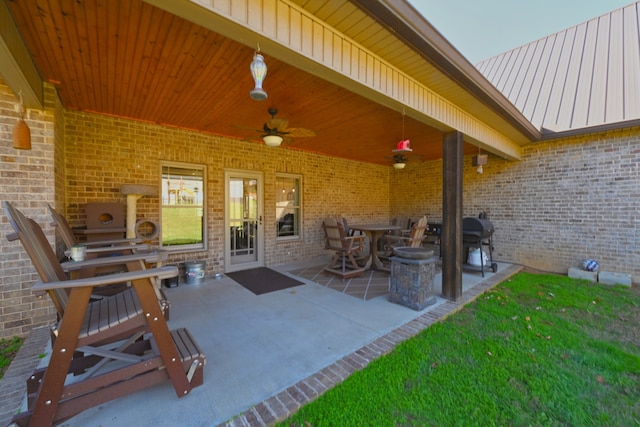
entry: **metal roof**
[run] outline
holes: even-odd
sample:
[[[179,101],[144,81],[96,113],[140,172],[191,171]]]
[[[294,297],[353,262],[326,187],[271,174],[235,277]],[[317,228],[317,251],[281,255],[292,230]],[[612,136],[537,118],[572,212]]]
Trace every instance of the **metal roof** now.
[[[538,128],[547,135],[560,132],[576,132],[594,127],[614,127],[640,123],[640,0],[611,12],[478,63],[477,68],[499,90]]]

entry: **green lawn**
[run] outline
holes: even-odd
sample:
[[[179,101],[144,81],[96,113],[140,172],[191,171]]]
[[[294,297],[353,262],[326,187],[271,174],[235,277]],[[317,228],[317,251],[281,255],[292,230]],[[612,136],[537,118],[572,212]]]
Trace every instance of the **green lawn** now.
[[[391,353],[378,359],[308,405],[280,425],[293,426],[486,426],[639,426],[640,421],[640,294],[636,288],[598,286],[560,276],[520,273],[481,296],[462,310],[401,344]]]
[[[163,246],[201,243],[203,241],[202,224],[203,224],[202,217],[203,208],[195,206],[186,205],[184,206],[171,206],[162,208],[162,242]]]
[[[11,361],[20,348],[24,341],[24,339],[19,337],[14,337],[10,339],[0,339],[0,378],[2,378],[6,369],[8,368]]]

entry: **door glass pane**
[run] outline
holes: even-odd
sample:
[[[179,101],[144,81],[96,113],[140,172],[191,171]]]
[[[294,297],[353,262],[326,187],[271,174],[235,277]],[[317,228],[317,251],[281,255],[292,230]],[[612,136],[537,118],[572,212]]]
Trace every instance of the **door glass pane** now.
[[[249,262],[257,260],[258,236],[258,193],[257,180],[250,178],[231,178],[229,182],[229,208],[230,246],[231,263],[233,264]]]
[[[170,162],[161,162],[161,244],[163,248],[171,250],[185,250],[206,249],[206,242],[204,208],[204,188],[205,166]]]
[[[276,206],[277,232],[277,237],[283,239],[300,238],[301,207],[300,198],[301,193],[300,188],[300,176],[277,174],[276,187]]]

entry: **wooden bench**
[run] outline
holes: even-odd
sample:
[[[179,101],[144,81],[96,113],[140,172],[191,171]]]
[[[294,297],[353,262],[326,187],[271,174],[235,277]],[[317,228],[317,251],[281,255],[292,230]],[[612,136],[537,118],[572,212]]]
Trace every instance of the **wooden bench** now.
[[[58,311],[59,321],[56,325],[50,360],[46,368],[37,371],[27,380],[28,408],[26,412],[16,415],[12,422],[19,426],[38,426],[58,424],[89,408],[152,386],[169,379],[178,397],[186,396],[193,388],[203,384],[203,369],[207,359],[187,329],[169,330],[154,290],[154,281],[175,277],[178,273],[177,267],[166,267],[134,270],[124,273],[74,279],[68,279],[39,225],[26,217],[8,202],[3,202],[4,211],[15,231],[10,240],[17,236],[43,281],[33,286],[33,292],[48,293]],[[92,301],[93,289],[125,282],[131,286],[123,292]]]

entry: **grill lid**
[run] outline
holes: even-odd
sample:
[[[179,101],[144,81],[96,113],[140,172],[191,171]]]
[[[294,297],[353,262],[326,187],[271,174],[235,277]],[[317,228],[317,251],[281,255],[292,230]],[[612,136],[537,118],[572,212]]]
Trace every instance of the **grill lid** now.
[[[487,238],[491,236],[494,232],[494,228],[491,222],[487,219],[483,219],[472,217],[463,218],[463,235],[467,235],[482,238]]]

